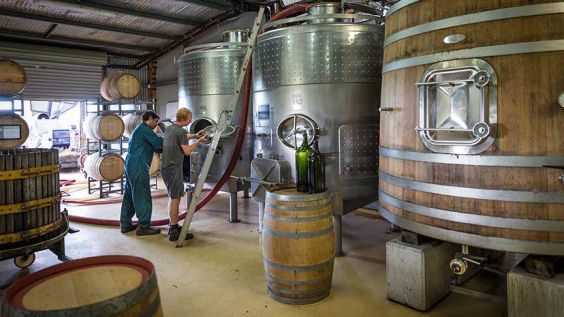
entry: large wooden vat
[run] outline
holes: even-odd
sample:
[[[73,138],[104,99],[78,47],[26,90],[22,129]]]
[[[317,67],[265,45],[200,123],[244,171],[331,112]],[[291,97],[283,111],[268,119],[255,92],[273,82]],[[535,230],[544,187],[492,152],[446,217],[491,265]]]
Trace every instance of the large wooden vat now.
[[[23,118],[18,115],[14,113],[2,113],[0,116],[0,149],[4,150],[9,149],[15,149],[25,143],[29,135],[29,128],[27,124]]]
[[[140,125],[143,121],[143,113],[130,113],[122,117],[123,123],[124,121],[125,129],[123,135],[128,138],[130,138],[132,134],[136,127]]]
[[[59,166],[58,149],[25,149],[23,150],[0,151],[0,251],[14,249],[44,241],[60,235],[64,224],[60,210]]]
[[[112,101],[123,98],[124,99],[132,99],[138,96],[141,90],[141,85],[138,79],[134,75],[121,73],[106,77],[103,81],[100,88],[100,92],[103,97],[108,100]]]
[[[2,316],[6,317],[25,316],[48,317],[61,316],[163,316],[156,274],[152,263],[142,258],[122,255],[92,257],[76,260],[60,264],[47,268],[24,277],[9,287],[4,296],[2,307]]]
[[[109,182],[115,181],[119,179],[123,176],[124,172],[124,161],[122,157],[118,154],[110,153],[100,156],[99,153],[94,153],[87,157],[84,163],[84,170],[89,177],[95,180],[101,180]]]
[[[124,122],[119,115],[112,113],[108,112],[97,116],[91,116],[86,119],[84,127],[84,132],[87,137],[88,138],[93,140],[112,141],[119,139],[123,135],[125,127]]]
[[[424,0],[420,1],[401,1],[390,10],[386,23],[380,129],[380,163],[379,199],[384,217],[403,228],[443,240],[490,249],[539,254],[564,255],[564,187],[562,180],[564,161],[564,109],[557,102],[564,86],[564,3],[557,1]]]
[[[10,60],[4,59],[0,59],[0,96],[12,96],[22,92],[25,87],[27,79],[25,70],[22,66],[15,62]]]
[[[327,192],[315,194],[306,194],[298,192],[295,188],[280,188],[267,192],[266,198],[262,237],[262,246],[268,293],[275,300],[290,304],[307,304],[317,302],[329,296],[332,281],[333,265],[335,250],[331,199]]]

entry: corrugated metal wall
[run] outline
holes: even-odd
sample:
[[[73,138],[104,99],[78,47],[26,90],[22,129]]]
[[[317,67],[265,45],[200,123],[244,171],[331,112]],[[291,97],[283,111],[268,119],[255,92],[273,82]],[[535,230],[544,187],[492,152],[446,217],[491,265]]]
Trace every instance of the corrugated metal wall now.
[[[102,68],[98,66],[55,63],[39,61],[15,60],[24,67],[27,77],[27,83],[23,93],[24,98],[28,100],[90,100],[95,99],[99,96],[99,92],[102,76]]]
[[[0,42],[0,57],[14,60],[22,65],[26,71],[27,77],[26,87],[23,92],[24,98],[30,100],[75,100],[96,99],[99,95],[99,89],[102,78],[102,67],[108,60],[105,52],[74,49],[66,49],[48,46],[5,42]]]
[[[126,73],[131,74],[137,77],[141,84],[142,88],[140,93],[138,97],[133,100],[136,101],[149,101],[149,85],[148,66],[145,66],[139,69],[131,69],[115,67],[104,67],[104,76],[109,76],[118,73]],[[133,66],[140,60],[136,59],[123,57],[112,56],[108,56],[108,65],[114,65]]]

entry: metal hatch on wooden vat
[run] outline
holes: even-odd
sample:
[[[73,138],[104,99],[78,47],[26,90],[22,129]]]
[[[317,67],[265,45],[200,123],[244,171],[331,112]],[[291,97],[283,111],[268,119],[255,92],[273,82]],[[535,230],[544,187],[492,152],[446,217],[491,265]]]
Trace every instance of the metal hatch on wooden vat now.
[[[422,141],[427,148],[434,152],[456,154],[476,154],[485,151],[494,141],[496,132],[497,114],[497,77],[493,67],[483,60],[477,59],[460,60],[440,62],[432,65],[423,74],[421,82],[417,83],[419,90],[420,107],[419,112],[419,125],[416,129]]]

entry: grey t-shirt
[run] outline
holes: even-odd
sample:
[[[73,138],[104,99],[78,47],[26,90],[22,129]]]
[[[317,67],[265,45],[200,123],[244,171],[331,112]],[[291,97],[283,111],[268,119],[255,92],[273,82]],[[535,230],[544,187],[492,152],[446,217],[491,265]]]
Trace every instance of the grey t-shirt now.
[[[184,153],[180,145],[185,145],[189,144],[187,133],[183,128],[176,124],[173,124],[166,128],[164,135],[164,139],[162,159],[162,169],[182,168],[183,164],[184,157]]]

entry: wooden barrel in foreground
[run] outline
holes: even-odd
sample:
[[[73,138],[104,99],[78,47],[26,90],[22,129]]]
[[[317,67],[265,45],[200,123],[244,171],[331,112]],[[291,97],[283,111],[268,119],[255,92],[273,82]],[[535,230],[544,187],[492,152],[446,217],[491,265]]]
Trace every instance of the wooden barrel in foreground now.
[[[16,317],[33,316],[37,317],[72,316],[90,317],[95,316],[163,316],[156,274],[153,264],[147,260],[138,257],[117,255],[85,258],[56,265],[31,274],[22,278],[9,287],[4,296],[4,301],[2,305],[2,317]]]
[[[549,255],[564,255],[564,188],[561,175],[564,164],[564,109],[559,103],[559,97],[564,91],[564,18],[562,2],[554,1],[427,0],[417,1],[404,0],[390,9],[386,22],[382,92],[380,124],[379,192],[380,213],[396,225],[424,235],[461,244],[496,250]]]
[[[117,114],[107,112],[102,114],[98,116],[91,116],[86,119],[85,124],[84,130],[86,137],[93,140],[112,141],[117,140],[123,135],[125,127],[124,123],[120,116],[116,115]]]
[[[112,101],[120,99],[132,99],[138,96],[141,90],[141,85],[138,79],[134,75],[122,73],[114,74],[105,78],[101,85],[100,92],[103,97],[108,100]]]
[[[14,113],[4,113],[0,115],[0,149],[15,149],[25,143],[29,135],[29,128],[27,124],[23,118],[18,115]]]
[[[101,180],[109,182],[115,181],[119,179],[123,176],[124,172],[124,161],[122,157],[118,154],[110,153],[100,156],[99,153],[95,153],[88,156],[85,161],[84,166],[84,170],[88,176],[95,180]]]
[[[58,236],[65,230],[60,208],[59,163],[58,149],[19,149],[21,150],[0,151],[0,251],[19,248],[42,242]]]
[[[27,79],[25,70],[22,66],[15,62],[10,60],[4,59],[0,59],[0,96],[12,96],[21,93],[25,87]]]
[[[266,198],[262,237],[262,246],[268,293],[275,300],[289,304],[308,304],[320,301],[329,295],[332,281],[333,265],[335,250],[331,199],[327,192],[316,194],[306,194],[297,192],[295,188],[280,188],[267,192]]]

